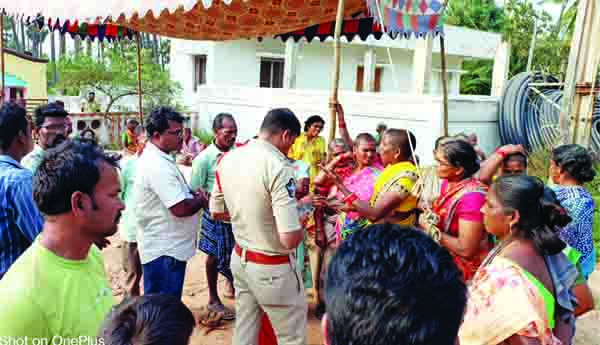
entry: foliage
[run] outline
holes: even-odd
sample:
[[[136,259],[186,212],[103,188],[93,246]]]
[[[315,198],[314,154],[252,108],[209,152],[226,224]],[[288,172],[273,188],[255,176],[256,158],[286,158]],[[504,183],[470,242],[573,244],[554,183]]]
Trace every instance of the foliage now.
[[[488,95],[491,93],[492,81],[493,61],[487,60],[470,60],[463,63],[463,69],[467,71],[466,73],[461,76],[460,91],[461,94],[483,95]]]
[[[556,75],[560,75],[568,58],[570,43],[569,27],[574,25],[575,4],[567,8],[561,22],[561,28],[559,32],[555,31],[556,25],[549,14],[543,11],[537,11],[528,0],[506,0],[503,8],[497,6],[495,0],[477,0],[471,1],[458,0],[449,2],[446,23],[478,30],[501,33],[504,40],[509,42],[511,46],[511,52],[509,78],[526,70],[528,58],[536,20],[537,20],[537,31],[535,48],[533,54],[532,69]],[[461,78],[461,93],[468,94],[489,94],[491,89],[493,61],[487,60],[468,60],[463,63],[463,69],[467,71]]]
[[[88,90],[93,90],[107,96],[110,102],[104,111],[108,112],[116,101],[121,98],[127,96],[137,95],[137,60],[135,44],[128,42],[122,41],[120,45],[116,44],[105,50],[102,58],[97,58],[84,54],[77,54],[73,56],[63,57],[58,61],[58,67],[60,79],[55,88],[64,91],[68,94],[74,94],[78,95]],[[148,112],[154,106],[158,104],[179,107],[175,101],[181,92],[181,86],[170,79],[168,71],[162,69],[160,65],[154,64],[152,60],[151,49],[142,49],[142,83],[144,112]]]
[[[198,129],[194,128],[193,130],[192,128],[192,135],[197,138],[200,142],[206,145],[211,145],[214,140],[214,136],[213,132],[208,130],[202,129]]]

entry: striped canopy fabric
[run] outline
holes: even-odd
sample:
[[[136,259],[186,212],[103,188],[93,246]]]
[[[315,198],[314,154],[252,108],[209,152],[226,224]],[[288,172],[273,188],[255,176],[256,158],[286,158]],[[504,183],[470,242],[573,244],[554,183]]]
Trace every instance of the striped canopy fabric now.
[[[82,35],[94,34],[96,28],[84,27],[80,23],[111,23],[134,31],[152,33],[167,37],[195,40],[210,40],[215,41],[272,37],[278,34],[295,31],[314,25],[335,20],[338,0],[233,0],[226,2],[219,0],[206,1],[184,0],[171,1],[165,0],[105,0],[101,1],[59,0],[46,1],[32,0],[16,0],[0,7],[8,14],[18,14],[24,17],[35,18],[42,16],[50,21],[50,24],[57,23],[61,30]],[[345,0],[345,16],[367,10],[365,0]],[[97,32],[99,37],[101,27]],[[68,19],[69,24],[65,27]]]
[[[443,14],[445,7],[443,0],[367,0],[369,11],[374,17],[375,21],[384,25],[387,33],[394,34],[400,34],[406,37],[413,35],[420,37],[430,34],[434,35],[443,34]]]

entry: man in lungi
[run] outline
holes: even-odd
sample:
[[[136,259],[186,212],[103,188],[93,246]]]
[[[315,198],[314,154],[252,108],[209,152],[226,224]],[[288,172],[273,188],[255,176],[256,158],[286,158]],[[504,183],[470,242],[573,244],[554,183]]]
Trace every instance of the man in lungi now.
[[[197,247],[208,256],[206,260],[206,272],[209,292],[208,309],[215,312],[222,314],[224,320],[231,320],[235,319],[235,313],[223,305],[218,293],[218,273],[222,274],[227,280],[227,298],[234,298],[233,277],[230,267],[230,262],[235,240],[230,222],[226,221],[215,220],[211,216],[210,210],[204,209],[202,215],[202,232]],[[234,149],[237,132],[237,126],[232,114],[222,113],[216,116],[213,122],[214,141],[193,160],[191,185],[194,190],[200,188],[205,191],[212,191],[215,180],[215,171],[217,163],[223,154]]]

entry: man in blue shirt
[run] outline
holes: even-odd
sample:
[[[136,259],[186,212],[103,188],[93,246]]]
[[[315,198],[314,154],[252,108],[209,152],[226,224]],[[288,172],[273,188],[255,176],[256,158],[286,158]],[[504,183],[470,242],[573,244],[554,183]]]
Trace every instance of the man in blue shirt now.
[[[21,159],[31,151],[33,146],[31,128],[24,109],[16,104],[5,104],[0,109],[0,280],[14,262],[33,242],[35,238],[41,231],[43,224],[43,218],[33,200],[32,189],[32,173],[20,164]]]

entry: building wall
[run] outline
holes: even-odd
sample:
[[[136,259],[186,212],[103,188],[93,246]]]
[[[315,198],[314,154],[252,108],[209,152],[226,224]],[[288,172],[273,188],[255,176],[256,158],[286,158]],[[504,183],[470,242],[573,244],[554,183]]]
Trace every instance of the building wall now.
[[[44,99],[48,97],[47,92],[47,60],[38,59],[15,53],[5,48],[5,69],[6,73],[14,75],[27,83],[27,91],[26,98],[39,98]]]
[[[260,56],[284,58],[286,44],[279,40],[267,39],[261,42],[247,40],[223,42],[183,42],[175,40],[172,49],[171,76],[182,84],[185,96],[193,97],[193,55],[207,54],[207,87],[227,86],[258,87],[260,74]],[[310,43],[304,41],[299,48],[296,75],[296,89],[325,90],[331,89],[331,76],[333,69],[333,50],[331,42],[322,43],[317,40]],[[390,48],[393,66],[390,62],[386,48],[376,46],[377,65],[382,68],[381,87],[382,92],[407,93],[411,92],[413,51],[408,49]],[[341,90],[355,91],[358,67],[364,64],[364,55],[369,47],[365,45],[351,44],[342,44],[340,82],[339,86]],[[441,81],[439,73],[433,72],[430,81],[432,94],[441,94]],[[460,70],[463,58],[459,56],[448,56],[448,68],[451,72]],[[458,76],[450,74],[449,94],[459,94]],[[432,59],[432,68],[440,70],[439,54],[435,53]]]
[[[257,134],[261,123],[265,115],[270,109],[278,107],[288,107],[303,121],[311,115],[319,114],[327,121],[322,135],[327,136],[329,128],[328,91],[231,87],[218,88],[206,87],[198,94],[190,108],[198,113],[198,117],[192,119],[192,127],[209,130],[213,119],[219,112],[228,112],[234,115],[238,124],[239,140],[243,141]],[[417,152],[424,163],[433,162],[432,152],[435,139],[442,134],[443,107],[441,97],[435,96],[424,96],[365,93],[342,91],[339,98],[345,109],[348,128],[352,136],[366,131],[374,133],[378,123],[385,122],[389,127],[406,128],[414,132],[417,138]],[[480,145],[485,152],[491,153],[500,143],[497,126],[498,116],[498,99],[493,97],[483,97],[460,96],[449,98],[449,130],[451,135],[463,132],[476,132],[480,139]]]

